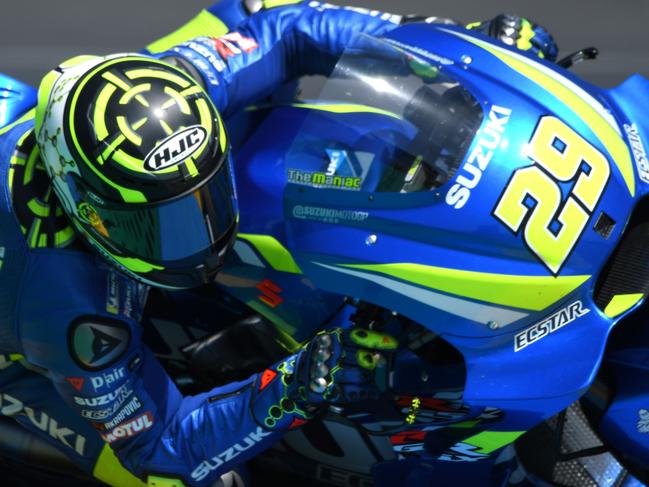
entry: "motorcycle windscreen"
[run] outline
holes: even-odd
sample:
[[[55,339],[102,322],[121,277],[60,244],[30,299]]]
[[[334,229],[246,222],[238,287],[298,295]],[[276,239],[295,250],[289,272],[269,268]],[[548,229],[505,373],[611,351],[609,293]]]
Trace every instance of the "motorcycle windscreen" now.
[[[440,187],[453,177],[473,140],[484,116],[480,103],[457,81],[445,74],[443,65],[429,62],[387,42],[362,34],[345,52],[327,81],[318,99],[295,105],[310,110],[287,156],[287,183],[314,187],[367,192],[388,192],[405,193],[430,191]]]

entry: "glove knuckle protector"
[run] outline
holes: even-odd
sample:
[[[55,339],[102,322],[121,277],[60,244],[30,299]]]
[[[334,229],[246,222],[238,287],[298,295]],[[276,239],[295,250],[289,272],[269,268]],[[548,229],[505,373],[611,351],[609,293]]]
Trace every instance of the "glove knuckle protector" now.
[[[508,45],[533,54],[537,56],[551,61],[555,61],[558,53],[558,48],[553,38],[547,30],[541,26],[527,19],[513,15],[502,14],[488,21],[470,23],[465,28],[476,31],[499,40]]]

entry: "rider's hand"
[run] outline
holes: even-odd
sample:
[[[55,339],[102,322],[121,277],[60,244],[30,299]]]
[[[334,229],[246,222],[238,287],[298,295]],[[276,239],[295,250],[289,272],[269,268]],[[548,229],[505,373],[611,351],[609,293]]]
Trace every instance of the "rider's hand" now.
[[[518,49],[532,53],[539,57],[552,61],[556,60],[558,52],[558,47],[550,33],[544,28],[527,19],[512,15],[502,14],[489,21],[472,23],[467,25],[467,29],[474,30],[490,36]]]
[[[343,405],[359,400],[376,399],[380,393],[375,380],[376,369],[386,365],[385,353],[397,350],[398,343],[395,338],[385,334],[359,328],[345,330],[338,328],[317,335],[302,351],[298,356],[295,371],[295,377],[298,385],[296,401],[311,405],[328,404]]]
[[[252,414],[259,425],[268,430],[286,430],[301,426],[327,405],[344,405],[378,397],[379,389],[375,377],[379,376],[377,369],[386,366],[385,354],[397,350],[398,341],[389,335],[358,328],[347,330],[337,328],[318,334],[296,354],[276,364],[255,377],[251,402]]]

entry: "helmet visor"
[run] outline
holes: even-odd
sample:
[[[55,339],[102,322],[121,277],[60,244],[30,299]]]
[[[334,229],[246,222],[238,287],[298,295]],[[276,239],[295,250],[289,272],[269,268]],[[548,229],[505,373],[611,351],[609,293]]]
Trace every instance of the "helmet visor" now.
[[[120,205],[113,202],[98,203],[92,196],[83,199],[77,207],[81,223],[91,238],[106,253],[129,271],[136,274],[150,284],[181,288],[193,287],[210,281],[221,266],[226,252],[236,234],[237,205],[229,165],[226,161],[210,180],[197,189],[178,198],[152,205]]]

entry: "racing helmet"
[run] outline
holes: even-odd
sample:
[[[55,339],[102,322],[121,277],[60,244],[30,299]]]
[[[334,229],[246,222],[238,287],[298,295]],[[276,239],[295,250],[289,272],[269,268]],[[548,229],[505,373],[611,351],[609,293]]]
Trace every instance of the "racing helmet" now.
[[[210,282],[222,265],[226,253],[236,237],[238,212],[228,140],[222,120],[204,89],[189,75],[165,62],[140,55],[120,54],[105,57],[81,56],[67,61],[45,76],[39,88],[35,128],[42,159],[64,210],[85,241],[115,267],[140,282],[165,288],[188,288]]]

